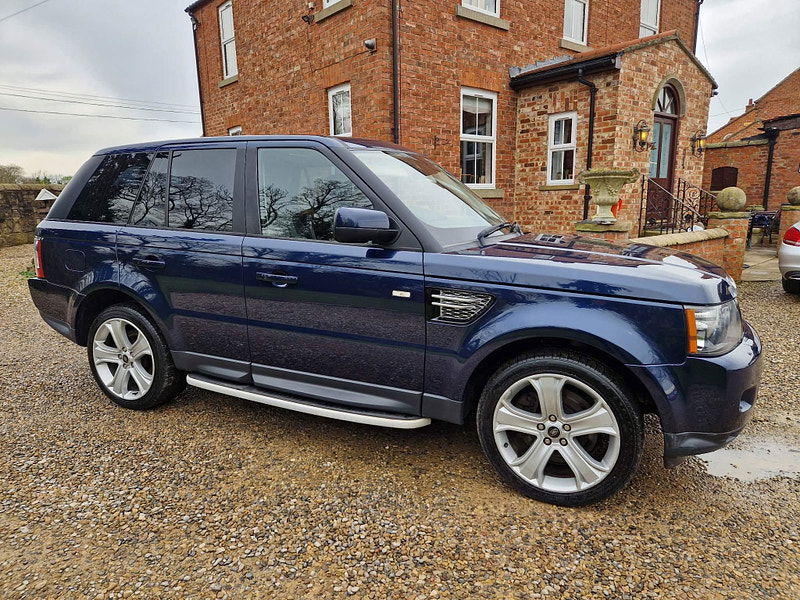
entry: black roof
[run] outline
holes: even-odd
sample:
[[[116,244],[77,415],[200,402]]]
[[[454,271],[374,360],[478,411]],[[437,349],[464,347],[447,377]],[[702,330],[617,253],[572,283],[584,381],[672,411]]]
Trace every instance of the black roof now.
[[[359,138],[344,138],[329,136],[301,135],[252,135],[248,136],[227,136],[188,138],[136,143],[110,147],[99,150],[94,154],[99,155],[133,152],[153,152],[165,146],[202,143],[224,143],[254,141],[315,141],[330,147],[343,147],[351,149],[373,148],[378,149],[391,149],[407,151],[409,150],[389,142]]]

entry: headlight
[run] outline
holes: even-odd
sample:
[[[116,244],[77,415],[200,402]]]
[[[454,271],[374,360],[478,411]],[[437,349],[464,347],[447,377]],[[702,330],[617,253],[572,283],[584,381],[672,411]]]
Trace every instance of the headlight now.
[[[742,323],[738,302],[736,299],[718,305],[704,306],[685,306],[688,332],[688,348],[690,354],[703,354],[716,355],[726,353],[739,344],[743,336]]]

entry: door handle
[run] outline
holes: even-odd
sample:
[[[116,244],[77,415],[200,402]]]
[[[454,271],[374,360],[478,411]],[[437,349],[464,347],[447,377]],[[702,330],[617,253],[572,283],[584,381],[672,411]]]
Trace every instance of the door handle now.
[[[137,266],[145,269],[152,270],[159,270],[165,268],[165,262],[157,256],[153,255],[149,255],[145,257],[133,257],[132,262]]]
[[[298,283],[298,277],[282,273],[278,273],[256,272],[256,280],[271,283],[277,287],[284,287]]]

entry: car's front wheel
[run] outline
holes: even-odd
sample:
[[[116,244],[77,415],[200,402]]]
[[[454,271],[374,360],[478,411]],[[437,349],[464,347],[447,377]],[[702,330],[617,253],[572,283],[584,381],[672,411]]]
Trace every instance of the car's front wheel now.
[[[784,278],[782,280],[782,285],[785,292],[793,294],[800,294],[800,280],[792,280]]]
[[[108,307],[97,316],[90,327],[87,348],[90,367],[97,383],[105,394],[115,403],[126,408],[140,410],[152,408],[170,400],[182,390],[185,384],[185,378],[175,367],[166,343],[161,334],[147,316],[134,304],[122,304]]]
[[[563,351],[542,351],[522,356],[500,367],[485,387],[477,408],[477,425],[481,444],[491,463],[504,480],[527,496],[549,503],[567,506],[587,505],[609,497],[630,481],[641,458],[644,438],[641,411],[622,381],[608,366],[590,357]]]

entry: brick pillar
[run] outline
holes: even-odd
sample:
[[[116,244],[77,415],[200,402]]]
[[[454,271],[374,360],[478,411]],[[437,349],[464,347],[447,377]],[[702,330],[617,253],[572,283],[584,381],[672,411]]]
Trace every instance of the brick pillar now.
[[[741,279],[750,213],[746,212],[720,212],[709,212],[708,229],[723,228],[730,234],[725,240],[723,251],[723,260],[722,265],[731,277],[737,281]]]
[[[611,224],[603,224],[597,223],[591,220],[577,222],[575,226],[577,233],[584,236],[602,238],[609,241],[624,241],[629,239],[632,227],[632,223],[628,221],[617,221]]]
[[[779,234],[778,243],[782,240],[785,233],[792,225],[800,221],[800,205],[782,204],[781,207],[781,216]]]

